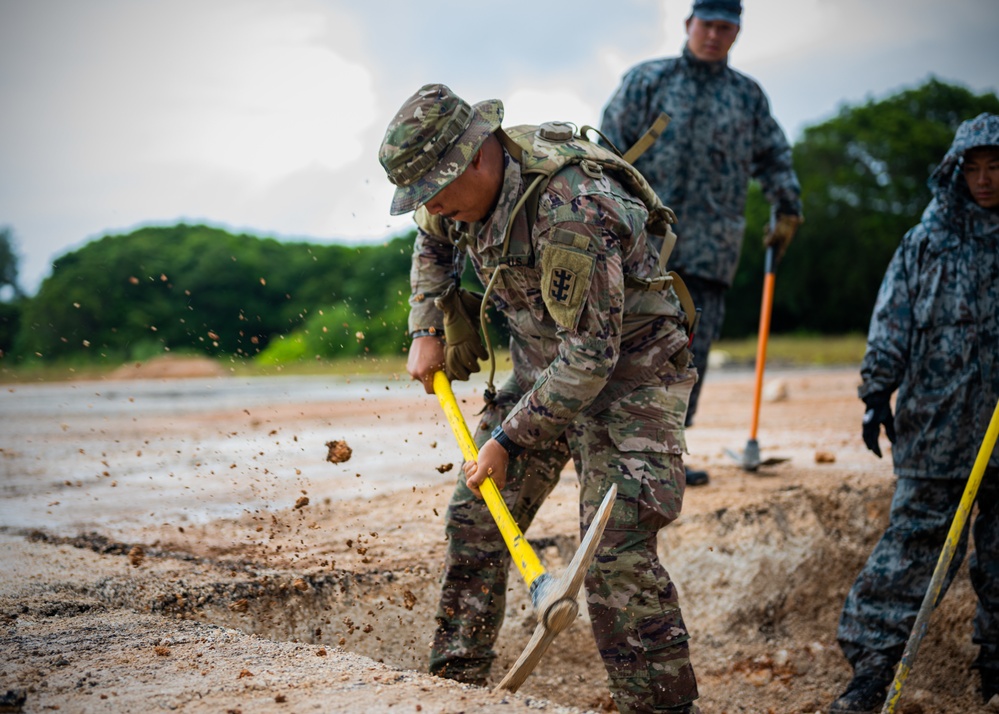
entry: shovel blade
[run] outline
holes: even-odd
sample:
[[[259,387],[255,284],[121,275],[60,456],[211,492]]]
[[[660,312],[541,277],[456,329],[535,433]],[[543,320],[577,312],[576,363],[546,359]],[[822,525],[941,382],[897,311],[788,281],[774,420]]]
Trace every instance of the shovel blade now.
[[[725,448],[726,453],[738,463],[743,469],[754,473],[760,465],[760,456],[759,445],[756,439],[749,439],[745,449],[741,454]]]
[[[736,462],[745,470],[752,472],[756,472],[760,466],[772,466],[791,460],[787,457],[770,457],[764,460],[760,460],[760,452],[758,442],[754,439],[750,439],[747,443],[745,451],[741,452],[736,452],[730,449],[724,449],[725,453]]]

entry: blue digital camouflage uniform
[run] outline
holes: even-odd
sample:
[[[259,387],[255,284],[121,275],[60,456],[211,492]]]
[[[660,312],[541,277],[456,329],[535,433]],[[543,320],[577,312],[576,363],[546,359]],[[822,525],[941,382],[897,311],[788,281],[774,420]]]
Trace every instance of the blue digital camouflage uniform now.
[[[657,532],[679,515],[685,481],[682,458],[685,448],[683,420],[694,373],[689,367],[682,313],[674,291],[638,291],[625,287],[625,276],[655,276],[658,256],[645,235],[646,207],[607,174],[596,178],[575,164],[554,175],[540,199],[536,221],[530,231],[523,210],[514,218],[510,254],[529,256],[501,273],[489,300],[508,318],[513,375],[486,410],[474,437],[481,447],[497,423],[525,452],[511,461],[503,496],[523,531],[528,527],[571,452],[580,481],[580,532],[584,534],[605,492],[616,482],[619,495],[584,586],[593,629],[617,706],[621,712],[661,711],[696,712],[697,688],[676,590],[657,556]],[[495,655],[493,647],[503,616],[510,557],[483,501],[473,497],[460,476],[446,516],[448,547],[430,671],[465,681],[484,682]],[[483,224],[468,225],[417,213],[418,230],[412,262],[411,330],[442,327],[442,316],[428,296],[438,294],[452,279],[457,249],[452,241],[456,231],[469,237],[467,254],[484,285],[495,272],[511,210],[525,189],[520,166],[504,149],[505,175],[497,207]],[[580,300],[559,305],[558,263],[569,244],[586,253],[590,271],[576,270]]]
[[[676,212],[678,241],[670,259],[670,268],[682,276],[701,315],[692,348],[700,379],[693,392],[687,418],[690,424],[707,368],[707,357],[711,343],[719,337],[724,317],[724,293],[731,284],[737,268],[745,226],[744,213],[749,179],[757,179],[777,215],[801,215],[800,187],[791,163],[791,150],[783,132],[771,114],[768,99],[758,83],[728,66],[727,61],[707,62],[698,59],[685,47],[681,57],[648,61],[631,68],[604,110],[600,131],[622,152],[632,146],[663,111],[672,118],[660,139],[634,163],[637,169],[645,176],[662,201]]]
[[[967,149],[999,144],[999,116],[984,114],[961,125],[947,154],[928,182],[934,196],[918,224],[905,235],[887,269],[873,310],[859,393],[861,397],[898,390],[894,422],[896,438],[892,453],[897,482],[887,529],[858,576],[845,602],[838,631],[840,645],[857,672],[883,676],[899,661],[924,596],[999,395],[999,212],[981,208],[971,199],[959,164]],[[978,664],[999,668],[999,453],[994,451],[978,492],[978,513],[971,528],[976,548],[969,561],[972,583],[979,599],[972,639],[981,646]],[[965,554],[969,528],[965,529],[941,598]]]

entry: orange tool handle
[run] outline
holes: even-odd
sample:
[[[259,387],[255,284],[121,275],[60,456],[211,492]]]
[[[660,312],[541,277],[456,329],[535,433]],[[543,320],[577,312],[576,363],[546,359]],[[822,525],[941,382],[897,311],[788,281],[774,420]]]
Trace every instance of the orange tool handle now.
[[[765,274],[759,324],[753,408],[750,439],[755,440],[757,436],[763,379],[771,317],[776,271],[775,248],[771,246],[766,249],[765,262]]]

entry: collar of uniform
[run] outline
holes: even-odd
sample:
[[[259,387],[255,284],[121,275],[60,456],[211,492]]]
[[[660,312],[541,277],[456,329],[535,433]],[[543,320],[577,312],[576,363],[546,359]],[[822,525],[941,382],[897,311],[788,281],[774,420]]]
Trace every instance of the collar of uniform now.
[[[698,58],[694,55],[687,44],[685,44],[682,55],[684,59],[692,69],[709,74],[721,74],[728,66],[728,58],[712,62],[705,61]]]
[[[504,178],[497,204],[492,214],[483,225],[478,237],[478,246],[481,252],[502,248],[505,233],[511,211],[524,190],[521,164],[512,158],[504,147]]]
[[[980,238],[994,241],[999,240],[999,211],[995,209],[984,208],[968,198],[969,209],[968,226],[967,228],[969,235]]]

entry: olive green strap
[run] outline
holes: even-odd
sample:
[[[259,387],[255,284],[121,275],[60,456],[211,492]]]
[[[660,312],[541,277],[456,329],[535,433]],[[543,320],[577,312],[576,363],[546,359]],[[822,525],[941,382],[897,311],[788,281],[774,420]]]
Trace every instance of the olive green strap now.
[[[507,134],[502,127],[498,127],[494,133],[508,153],[519,163],[523,164],[524,148]]]
[[[672,279],[672,285],[687,319],[687,324],[688,332],[692,333],[695,322],[697,316],[697,312],[691,295],[682,278],[675,272],[671,271],[668,276]]]
[[[659,272],[662,273],[675,246],[677,238],[671,227],[667,225],[666,235],[663,238],[663,243],[660,249],[658,265]]]
[[[633,146],[626,151],[623,156],[624,161],[633,164],[658,138],[665,130],[670,121],[670,117],[664,113],[660,113],[652,125]]]

